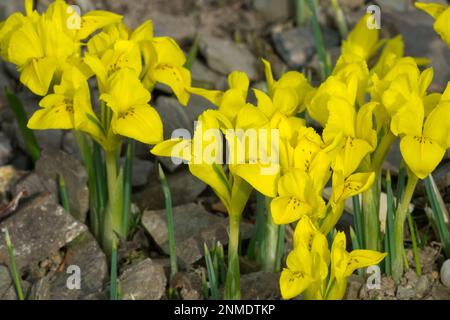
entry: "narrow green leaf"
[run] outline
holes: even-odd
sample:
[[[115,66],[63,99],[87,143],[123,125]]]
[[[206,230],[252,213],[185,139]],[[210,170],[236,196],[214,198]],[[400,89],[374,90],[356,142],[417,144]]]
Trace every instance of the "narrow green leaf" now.
[[[318,19],[317,15],[316,0],[308,0],[309,8],[312,14],[312,19],[311,19],[313,35],[316,48],[322,67],[322,79],[326,79],[331,73],[331,67],[329,59],[327,56],[326,49],[324,44],[323,37],[320,25]]]
[[[444,214],[441,206],[437,197],[441,197],[440,193],[433,179],[432,175],[431,175],[425,179],[425,186],[427,197],[433,212],[434,219],[437,225],[439,236],[443,246],[445,256],[448,258],[450,257],[450,233],[444,219]]]
[[[26,149],[28,154],[35,163],[40,157],[40,148],[38,144],[37,140],[32,130],[28,128],[27,123],[28,123],[28,119],[23,105],[19,98],[6,88],[5,94],[9,103],[9,105],[13,112],[24,140]]]
[[[412,241],[414,258],[415,263],[416,267],[416,272],[418,276],[422,276],[422,269],[421,264],[419,258],[419,254],[417,244],[415,231],[414,224],[412,217],[411,212],[408,212],[407,217],[410,232]]]
[[[192,66],[196,59],[198,54],[200,41],[200,38],[198,34],[196,34],[192,47],[191,47],[186,60],[185,67],[186,69],[191,70]]]
[[[64,209],[69,213],[70,213],[69,198],[65,181],[63,176],[61,174],[59,177],[59,190],[61,203]]]
[[[364,230],[362,224],[362,215],[361,211],[360,196],[358,195],[354,195],[356,196],[352,197],[353,209],[354,223],[356,234],[357,239],[359,244],[364,244]]]
[[[158,164],[159,176],[161,183],[163,191],[165,202],[166,215],[168,232],[170,262],[171,268],[171,280],[178,271],[175,240],[174,222],[173,213],[172,198],[171,193],[166,177],[162,168],[160,164]]]
[[[133,161],[135,150],[135,140],[129,139],[127,145],[125,165],[124,172],[124,178],[123,201],[123,205],[122,226],[123,230],[122,231],[125,238],[128,237],[130,217],[131,207],[132,185],[133,165]]]
[[[389,264],[389,268],[385,268],[388,275],[392,275],[392,262],[396,260],[395,243],[395,208],[394,198],[393,194],[391,176],[389,170],[386,179],[387,201],[387,209],[386,226],[386,230],[385,239],[387,240],[385,245],[385,249],[388,253],[388,256],[386,258]]]
[[[257,262],[258,265],[261,265],[262,261],[264,261],[265,249],[264,251],[265,245],[264,243],[265,239],[265,231],[266,209],[266,203],[265,196],[255,190],[256,194],[256,220],[251,239],[248,248],[247,253],[247,257],[252,260]]]
[[[5,235],[5,240],[7,248],[10,266],[13,279],[17,295],[19,300],[24,300],[24,296],[21,284],[21,281],[20,276],[17,269],[16,262],[14,254],[14,250],[12,242],[7,228],[4,229]]]
[[[216,275],[210,253],[209,249],[206,243],[204,245],[205,258],[210,289],[211,293],[211,299],[216,300],[220,298],[217,279],[216,280]]]
[[[110,300],[117,300],[119,299],[118,290],[118,274],[117,263],[118,265],[117,256],[117,246],[116,241],[113,237],[111,255],[111,262],[110,283]]]

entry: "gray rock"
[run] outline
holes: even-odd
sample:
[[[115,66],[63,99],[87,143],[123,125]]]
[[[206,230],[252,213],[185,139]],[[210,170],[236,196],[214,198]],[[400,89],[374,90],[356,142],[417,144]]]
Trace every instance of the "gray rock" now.
[[[357,275],[351,275],[348,279],[348,283],[345,296],[345,300],[359,300],[359,293],[362,287],[364,286],[365,282],[363,278]]]
[[[51,272],[32,286],[32,299],[39,300],[68,300],[85,299],[95,294],[100,294],[104,289],[109,277],[107,258],[94,238],[89,232],[85,232],[67,246],[63,269],[56,272]],[[75,266],[79,267],[81,279],[80,289],[69,289],[67,285],[68,278],[73,275],[73,271],[67,269],[71,266]]]
[[[51,194],[44,194],[31,200],[24,204],[10,217],[0,223],[0,230],[7,228],[11,236],[14,247],[17,266],[19,270],[31,264],[36,263],[46,258],[49,254],[58,250],[73,240],[87,229],[85,225],[78,222],[61,207],[56,203],[56,199]],[[0,236],[0,264],[8,264],[9,262],[4,236]]]
[[[178,289],[183,300],[200,300],[202,297],[202,284],[201,273],[200,268],[192,272],[178,272],[175,276],[173,281],[174,285],[173,286]]]
[[[155,32],[155,36],[167,36],[171,37],[180,43],[185,43],[190,40],[194,39],[196,32],[196,23],[195,19],[191,16],[183,15],[174,15],[166,14],[159,12],[154,12],[149,15],[154,24]]]
[[[189,119],[187,115],[187,108],[182,106],[175,98],[161,96],[156,102],[155,108],[159,114],[164,124],[164,138],[167,139],[171,138],[173,131],[180,128],[187,129],[192,133],[193,127],[193,123]]]
[[[0,300],[18,300],[18,297],[14,282],[11,276],[9,269],[5,266],[0,265]],[[21,280],[21,287],[25,297],[27,297],[28,292],[30,288],[30,285],[27,281]]]
[[[176,251],[177,256],[182,264],[189,265],[194,263],[201,259],[204,255],[204,243],[211,247],[219,241],[224,245],[228,243],[228,232],[227,230],[228,220],[208,212],[200,205],[191,202],[190,204],[179,206],[173,208]],[[168,235],[165,210],[160,210],[156,211],[145,211],[142,218],[142,224],[152,237],[165,253],[169,254],[168,245]],[[251,227],[245,223],[241,223],[241,232],[242,238],[248,238],[250,233]]]
[[[206,66],[201,62],[199,60],[195,60],[191,68],[191,74],[193,82],[193,86],[198,86],[204,88],[217,88],[217,85],[222,77],[222,76],[213,71]]]
[[[203,112],[209,109],[215,110],[218,107],[214,105],[209,101],[202,97],[195,95],[191,95],[186,111],[188,115],[188,117],[191,123],[194,123]]]
[[[66,131],[64,134],[62,142],[62,147],[63,151],[67,152],[67,153],[77,157],[77,159],[81,159],[81,157],[78,145],[73,131]]]
[[[415,297],[415,291],[413,288],[409,288],[401,286],[400,285],[397,289],[397,292],[396,297],[401,300],[405,300],[412,299]]]
[[[120,277],[121,298],[125,300],[158,300],[164,297],[166,288],[167,280],[163,266],[152,262],[149,258],[127,268]]]
[[[65,181],[69,198],[70,213],[81,222],[85,222],[89,206],[89,194],[87,184],[88,180],[86,170],[80,161],[74,157],[61,150],[46,149],[42,151],[40,159],[36,163],[35,170],[43,182],[44,185],[48,191],[54,194],[58,194],[59,190],[58,183],[59,176],[63,177]]]
[[[31,172],[20,179],[12,188],[12,193],[15,197],[19,192],[24,191],[25,193],[25,197],[32,197],[40,194],[46,192],[46,190],[39,176],[35,172]]]
[[[256,59],[254,56],[244,44],[238,44],[228,39],[218,38],[208,34],[201,34],[200,39],[200,51],[206,59],[208,66],[212,69],[222,74],[226,75],[236,70],[245,72],[251,80],[257,80],[258,74],[256,67]]]
[[[197,178],[190,174],[188,170],[181,170],[173,174],[167,175],[168,184],[171,191],[173,206],[177,206],[194,201],[206,188],[206,184],[201,181]],[[158,180],[156,170],[155,170],[154,175],[150,178],[151,184],[143,190],[135,194],[133,200],[141,209],[158,210],[165,208],[164,197],[160,181]]]
[[[450,65],[450,56],[448,47],[436,33],[433,28],[434,19],[424,12],[417,10],[411,11],[406,14],[388,9],[384,9],[382,13],[382,28],[392,26],[397,32],[402,34],[405,44],[405,55],[416,57],[426,57],[431,59],[434,70],[434,79],[430,91],[443,91],[450,76],[450,69],[441,67],[445,65]],[[416,40],[421,38],[421,42]]]
[[[141,187],[147,184],[150,175],[153,171],[155,166],[153,162],[149,160],[143,160],[139,158],[135,157],[134,159],[133,157],[132,186],[135,187]],[[120,162],[123,166],[125,163],[125,158],[121,158]]]
[[[204,243],[211,247],[218,241],[224,244],[227,243],[227,220],[208,212],[200,205],[192,203],[186,205],[173,207],[176,250],[177,256],[182,264],[189,265],[199,260],[203,257]],[[168,235],[165,210],[157,211],[145,211],[142,218],[143,225],[155,241],[165,253],[169,253],[168,246]]]
[[[293,28],[279,31],[275,29],[272,34],[272,38],[277,51],[290,68],[296,69],[306,65],[313,57],[316,52],[313,35],[309,26]],[[337,32],[330,29],[324,29],[323,35],[326,48],[331,48],[337,46],[339,43]]]
[[[426,296],[430,289],[431,285],[429,278],[425,275],[421,275],[423,276],[420,276],[416,284],[415,290],[416,292],[416,297],[421,298],[422,298],[425,296]]]
[[[443,264],[441,268],[440,273],[441,282],[448,288],[450,288],[450,259],[447,259]]]
[[[241,289],[241,300],[271,300],[280,298],[279,285],[279,273],[269,273],[261,271],[244,275],[242,275],[240,283]]]
[[[292,15],[293,10],[292,5],[293,7],[293,2],[288,0],[253,0],[252,2],[255,9],[262,14],[267,21],[272,22],[281,21],[289,19]]]
[[[433,285],[432,291],[431,293],[433,298],[436,300],[450,300],[450,288],[448,288],[438,283],[434,287]]]
[[[13,154],[12,155],[13,152],[10,141],[1,131],[0,133],[0,165],[4,165],[8,163],[11,159]]]

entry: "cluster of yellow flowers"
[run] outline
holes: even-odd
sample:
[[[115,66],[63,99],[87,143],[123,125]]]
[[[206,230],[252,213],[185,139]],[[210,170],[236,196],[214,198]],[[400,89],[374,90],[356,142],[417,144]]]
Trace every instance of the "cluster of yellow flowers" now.
[[[154,37],[152,21],[147,21],[135,30],[130,30],[123,24],[121,16],[106,11],[93,11],[81,16],[63,0],[55,0],[42,15],[33,9],[33,0],[25,0],[26,15],[16,12],[0,25],[0,52],[3,59],[16,65],[20,73],[20,81],[34,93],[44,97],[40,103],[41,109],[35,113],[28,123],[31,129],[72,129],[86,132],[107,150],[114,150],[120,140],[119,136],[129,137],[148,144],[156,143],[162,140],[162,123],[157,113],[149,104],[151,91],[157,82],[170,86],[182,104],[186,105],[189,98],[186,88],[190,86],[190,72],[183,67],[186,59],[182,51],[173,39],[166,37]],[[99,120],[92,106],[88,80],[96,75],[101,101],[107,105],[102,107],[102,113]]]
[[[336,234],[331,253],[331,276],[326,283],[330,261],[328,247],[325,237],[335,226],[342,214],[345,200],[370,188],[395,137],[400,137],[402,154],[408,167],[419,178],[425,178],[439,163],[450,144],[449,100],[450,88],[443,94],[428,94],[427,89],[432,79],[432,68],[421,72],[418,65],[426,61],[403,56],[403,44],[401,35],[386,41],[380,40],[378,29],[368,29],[365,15],[343,43],[341,55],[330,77],[317,88],[312,88],[302,73],[292,71],[285,74],[277,82],[273,78],[270,64],[265,61],[268,94],[254,89],[257,105],[247,103],[249,81],[245,73],[233,72],[229,77],[229,88],[226,92],[191,89],[192,93],[202,95],[218,106],[218,110],[205,112],[199,118],[203,126],[222,129],[228,141],[236,137],[226,134],[228,128],[266,130],[274,127],[279,130],[279,166],[273,173],[264,173],[264,162],[257,158],[249,159],[244,165],[230,161],[228,176],[225,169],[215,163],[194,162],[195,152],[184,153],[184,159],[189,161],[191,172],[212,187],[228,209],[231,218],[239,221],[241,213],[253,187],[272,199],[270,207],[273,221],[278,224],[287,224],[300,221],[296,227],[293,252],[289,255],[287,267],[282,273],[280,281],[283,298],[291,298],[306,290],[306,296],[313,298],[342,298],[345,291],[345,279],[357,268],[379,263],[385,255],[369,250],[357,250],[349,254],[345,250],[345,237],[343,233]],[[178,156],[198,140],[200,145],[208,146],[217,142],[204,139],[197,130],[193,140],[173,139],[158,144],[152,151],[157,156]],[[323,127],[322,137],[295,115],[305,110]],[[323,189],[331,177],[333,194],[327,204],[322,197]],[[383,46],[377,62],[370,70],[367,64]],[[371,99],[366,102],[368,93]]]

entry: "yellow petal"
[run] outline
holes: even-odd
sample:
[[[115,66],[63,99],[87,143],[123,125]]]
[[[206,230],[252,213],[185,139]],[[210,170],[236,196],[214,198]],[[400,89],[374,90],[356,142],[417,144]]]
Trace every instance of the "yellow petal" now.
[[[168,37],[154,37],[153,40],[153,45],[156,51],[157,55],[158,65],[170,65],[176,67],[181,67],[186,63],[186,58],[183,52],[177,43],[172,38]]]
[[[445,151],[437,142],[429,138],[418,136],[406,136],[400,140],[400,148],[403,158],[408,166],[418,178],[423,179],[433,172],[434,170],[443,158]]]
[[[192,141],[180,138],[171,139],[158,143],[151,151],[152,154],[159,156],[167,157],[171,157],[185,160],[186,161],[191,161]]]
[[[116,134],[135,139],[143,143],[150,144],[155,144],[163,140],[163,129],[161,119],[155,109],[146,104],[142,105],[134,105],[127,110],[123,110],[114,114],[112,121],[112,129]]]
[[[275,224],[288,224],[299,220],[302,216],[311,214],[312,210],[311,206],[305,202],[299,199],[294,196],[285,196],[279,197],[273,199],[271,203],[271,212],[273,220]]]
[[[168,86],[172,89],[177,98],[182,105],[186,106],[189,100],[189,93],[186,89],[191,87],[191,77],[190,72],[186,69],[182,67],[177,67],[166,65],[159,65],[153,72],[153,76],[157,82],[159,82]]]
[[[368,250],[354,250],[350,252],[349,259],[345,273],[343,277],[348,277],[357,269],[379,264],[384,258],[388,254],[382,253],[376,251]]]
[[[420,9],[424,11],[434,18],[436,19],[437,18],[446,10],[447,6],[441,4],[435,3],[426,3],[416,2],[415,5],[418,9]]]
[[[113,24],[118,23],[122,20],[122,16],[115,14],[111,12],[103,11],[91,11],[81,17],[81,27],[77,34],[77,40],[84,40],[90,35],[97,30],[109,25]]]
[[[129,108],[133,106],[139,106],[146,105],[150,98],[150,94],[144,87],[137,76],[135,72],[129,69],[121,69],[108,80],[108,85],[107,92],[101,95],[100,99],[106,102],[113,111],[119,114],[128,111]]]
[[[38,60],[34,59],[22,69],[20,76],[20,81],[34,93],[40,96],[44,96],[48,93],[50,85],[56,70],[57,66],[55,60],[51,58],[43,58]]]
[[[426,120],[424,126],[424,136],[425,136],[437,142],[444,149],[450,148],[450,101],[441,101],[438,106],[433,109]]]
[[[229,74],[228,79],[229,88],[232,89],[236,89],[240,91],[245,98],[247,95],[248,90],[250,81],[246,73],[239,71],[233,71],[233,72]]]
[[[68,106],[64,101],[64,96],[54,94],[47,96],[41,100],[40,104],[44,109],[37,110],[30,119],[28,123],[28,127],[35,130],[58,129],[74,129],[74,121],[73,106]]]
[[[268,197],[276,197],[277,184],[279,176],[279,166],[275,164],[271,165],[253,164],[239,164],[237,165],[230,165],[230,169],[234,174],[239,176],[248,182],[250,185],[263,194]]]
[[[197,95],[202,97],[206,99],[215,105],[218,106],[220,105],[224,94],[224,92],[217,90],[209,90],[201,88],[198,88],[190,87],[186,89],[189,93]]]
[[[280,276],[280,289],[282,298],[286,300],[294,298],[304,292],[308,288],[311,283],[311,278],[307,275],[298,272],[294,272],[288,269],[283,269]]]

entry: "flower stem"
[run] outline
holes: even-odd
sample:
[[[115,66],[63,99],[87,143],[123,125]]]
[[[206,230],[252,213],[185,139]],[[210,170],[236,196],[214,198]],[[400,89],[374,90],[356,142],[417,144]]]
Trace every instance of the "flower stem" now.
[[[374,250],[379,250],[380,244],[380,234],[379,211],[379,199],[380,195],[377,181],[375,181],[371,187],[362,194],[362,199],[363,205],[362,209],[363,217],[364,243],[363,245],[365,249]]]
[[[406,187],[400,204],[397,209],[395,217],[395,250],[396,254],[392,263],[392,267],[393,275],[394,280],[399,281],[403,273],[403,269],[404,269],[402,257],[400,253],[404,250],[404,226],[405,220],[407,216],[409,204],[410,204],[418,179],[413,173],[408,175],[408,179]]]
[[[389,132],[385,135],[383,137],[378,145],[377,149],[374,153],[372,160],[372,171],[376,173],[376,174],[380,171],[384,161],[388,153],[390,148],[395,141],[396,139],[396,135],[395,137],[389,129]]]
[[[227,300],[240,300],[240,279],[239,256],[238,252],[239,244],[239,233],[240,215],[236,216],[237,215],[230,214],[229,219],[229,223],[230,231],[229,235],[228,254],[228,268],[225,287],[224,298]]]
[[[263,267],[264,271],[269,272],[276,272],[278,263],[276,259],[280,256],[278,253],[279,242],[280,230],[280,226],[275,224],[273,221],[270,209],[270,205],[271,199],[266,197],[266,211],[265,242],[265,251],[263,263]]]

